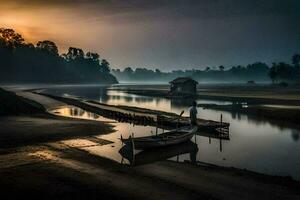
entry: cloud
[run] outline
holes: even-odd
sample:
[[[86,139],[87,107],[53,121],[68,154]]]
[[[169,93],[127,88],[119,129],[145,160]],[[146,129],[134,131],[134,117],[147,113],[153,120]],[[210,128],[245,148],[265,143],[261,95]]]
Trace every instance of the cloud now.
[[[299,18],[300,0],[166,0],[42,0],[0,0],[0,25],[12,23],[28,38],[34,41],[45,39],[53,40],[64,50],[69,46],[76,46],[88,50],[99,52],[101,56],[108,58],[114,67],[135,66],[147,66],[171,68],[179,68],[183,66],[194,67],[200,66],[204,67],[208,65],[245,64],[259,60],[270,62],[276,59],[287,60],[292,53],[299,52],[300,33]]]
[[[173,16],[184,17],[222,17],[233,16],[265,14],[281,14],[285,15],[298,13],[300,6],[300,1],[296,0],[250,0],[246,1],[236,0],[51,0],[47,1],[43,0],[11,0],[8,2],[5,0],[0,0],[0,4],[12,4],[18,7],[32,6],[43,7],[53,6],[54,7],[93,7],[94,9],[98,9],[102,12],[106,13],[115,14],[143,12],[156,11],[163,11]]]

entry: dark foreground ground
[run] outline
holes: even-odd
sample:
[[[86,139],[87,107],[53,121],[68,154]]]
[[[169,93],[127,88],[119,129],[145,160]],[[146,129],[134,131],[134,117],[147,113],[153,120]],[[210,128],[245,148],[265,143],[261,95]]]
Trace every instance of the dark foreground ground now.
[[[0,187],[1,195],[12,199],[24,197],[28,198],[51,199],[105,199],[109,198],[116,199],[299,199],[300,195],[299,188],[300,184],[288,178],[266,176],[241,170],[211,166],[192,165],[188,163],[178,163],[170,161],[164,161],[146,165],[135,167],[124,166],[104,158],[93,155],[83,150],[85,147],[73,145],[72,147],[61,142],[52,142],[28,147],[8,149],[2,150],[0,154],[0,161],[1,165],[0,170]]]
[[[163,161],[135,167],[126,166],[89,152],[86,148],[104,145],[114,145],[107,141],[100,139],[95,136],[112,132],[111,125],[105,123],[82,120],[75,120],[55,117],[42,112],[31,114],[21,112],[17,115],[5,116],[0,117],[0,189],[1,199],[33,198],[38,199],[170,199],[300,199],[300,183],[289,178],[269,176],[242,170],[200,164],[180,163],[169,161]],[[19,95],[38,101],[46,110],[51,106],[57,106],[62,103],[46,98],[27,93]]]

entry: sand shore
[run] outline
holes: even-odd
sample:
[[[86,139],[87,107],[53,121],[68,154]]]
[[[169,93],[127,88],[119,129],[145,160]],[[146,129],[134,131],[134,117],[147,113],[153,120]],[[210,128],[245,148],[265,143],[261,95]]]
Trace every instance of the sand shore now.
[[[0,161],[1,165],[0,170],[0,182],[1,194],[13,198],[25,196],[42,199],[105,199],[109,198],[118,199],[299,199],[300,195],[299,188],[300,184],[288,178],[266,176],[247,171],[234,169],[211,166],[192,165],[188,163],[178,163],[170,161],[164,161],[136,167],[128,167],[98,156],[90,154],[81,150],[79,146],[68,146],[62,141],[19,148],[12,148],[0,151]]]
[[[0,186],[1,196],[11,199],[22,198],[57,199],[105,199],[109,198],[116,199],[300,199],[300,183],[289,178],[269,176],[255,173],[244,170],[206,165],[192,165],[188,163],[180,163],[169,161],[165,161],[134,167],[129,167],[99,156],[91,154],[84,150],[85,145],[112,145],[108,142],[92,136],[112,132],[112,127],[105,123],[83,120],[78,120],[53,116],[46,113],[32,115],[6,116],[0,117],[1,124],[0,129]],[[31,96],[29,92],[21,95],[39,103],[47,109],[54,106],[58,106],[62,102],[56,102],[51,99],[37,96]],[[70,140],[73,142],[65,142]]]

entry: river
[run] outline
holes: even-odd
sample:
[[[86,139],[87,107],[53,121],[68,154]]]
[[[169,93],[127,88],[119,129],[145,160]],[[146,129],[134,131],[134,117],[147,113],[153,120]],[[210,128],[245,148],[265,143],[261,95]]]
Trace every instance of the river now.
[[[291,176],[296,179],[300,180],[300,131],[291,127],[282,127],[274,122],[270,123],[268,121],[256,119],[247,115],[199,108],[197,117],[214,120],[220,120],[220,115],[223,114],[223,121],[230,123],[230,140],[223,140],[210,138],[202,136],[196,136],[191,141],[196,142],[198,149],[196,156],[196,160],[202,162],[223,166],[240,168],[266,174],[284,176]],[[58,95],[62,95],[66,96],[71,95],[94,100],[104,103],[115,105],[120,105],[135,106],[149,109],[153,109],[179,113],[183,110],[185,111],[184,115],[188,115],[188,110],[191,100],[187,99],[183,100],[172,100],[160,97],[151,97],[129,94],[125,92],[113,90],[106,86],[97,86],[65,86],[53,87],[43,90],[43,92]],[[143,126],[135,126],[131,124],[114,122],[116,131],[111,134],[98,137],[116,142],[110,145],[105,145],[101,147],[87,147],[85,150],[120,162],[129,164],[130,162],[122,157],[118,150],[123,146],[119,141],[120,135],[127,137],[133,133],[136,137],[155,133],[155,127]],[[56,110],[57,114],[68,116],[75,115],[84,118],[99,120],[108,120],[95,115],[79,110],[74,111],[74,108],[62,108],[64,109]],[[181,161],[188,161],[192,158],[189,154],[185,153],[170,159]],[[202,100],[198,98],[197,103],[206,103],[227,104],[231,102]]]

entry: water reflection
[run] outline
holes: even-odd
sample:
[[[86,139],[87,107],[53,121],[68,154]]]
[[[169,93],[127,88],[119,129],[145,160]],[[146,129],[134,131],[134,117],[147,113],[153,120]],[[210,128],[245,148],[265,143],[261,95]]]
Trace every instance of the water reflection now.
[[[171,103],[171,108],[183,108],[190,107],[195,100],[196,102],[196,98],[179,98],[175,99],[171,99],[170,101]]]
[[[260,119],[250,116],[244,114],[204,109],[199,109],[198,117],[207,119],[216,120],[220,120],[220,114],[223,114],[224,121],[230,123],[230,140],[221,140],[201,135],[196,135],[196,141],[199,150],[196,156],[198,161],[225,166],[231,166],[239,168],[244,168],[263,173],[286,176],[289,175],[300,180],[300,157],[298,152],[300,151],[299,135],[299,131],[288,127],[282,127],[279,122],[272,122],[266,119]],[[60,95],[65,93],[99,101],[105,103],[116,105],[126,105],[179,113],[184,109],[187,115],[189,101],[174,101],[159,97],[146,97],[139,95],[128,94],[124,92],[112,91],[106,88],[100,90],[99,87],[79,87],[71,88],[52,88],[44,92]],[[122,147],[122,145],[118,138],[122,135],[126,138],[134,132],[137,137],[151,134],[151,132],[155,133],[155,127],[145,126],[135,126],[128,124],[115,122],[116,130],[113,134],[97,136],[97,137],[109,140],[114,142],[113,147],[110,145],[84,147],[85,150],[93,154],[108,157],[118,162],[122,162],[122,157],[119,151]],[[204,103],[227,104],[232,102],[209,101],[199,99],[197,103]],[[178,159],[181,163],[185,160],[190,160],[189,155],[181,154]],[[77,111],[72,114],[79,114],[83,116],[89,116]],[[170,159],[177,161],[176,156]],[[126,158],[124,162],[131,163]]]
[[[131,145],[124,145],[119,151],[119,152],[122,157],[122,161],[121,161],[123,164],[123,159],[127,159],[129,161],[130,165],[136,166],[137,165],[142,165],[155,162],[158,161],[166,160],[173,157],[176,157],[177,161],[179,161],[179,156],[184,154],[188,154],[189,156],[189,161],[194,164],[196,163],[198,148],[197,144],[194,143],[190,141],[188,142],[176,145],[160,148],[144,150],[136,154],[135,153]]]
[[[300,131],[298,130],[292,130],[291,135],[293,140],[297,142],[299,141],[300,135]]]
[[[96,114],[94,113],[84,111],[84,110],[74,106],[63,106],[65,107],[61,107],[51,110],[50,113],[54,113],[53,114],[62,116],[67,117],[77,118],[81,119],[94,120],[110,122],[114,122],[112,120]]]
[[[140,150],[133,150],[130,145],[125,145],[119,140],[121,133],[123,137],[128,138],[133,132],[138,137],[152,135],[157,131],[160,135],[164,130],[149,126],[133,125],[133,124],[117,122],[95,114],[85,111],[80,108],[72,106],[67,106],[59,108],[50,111],[54,114],[62,116],[93,120],[102,121],[113,122],[116,131],[111,134],[85,138],[80,138],[61,141],[64,144],[70,147],[82,149],[92,154],[108,158],[124,164],[135,165],[133,166],[146,164],[168,159],[174,160],[178,162],[187,161],[195,164],[198,160],[197,154],[198,150],[197,139],[199,136],[194,136],[195,143],[190,141],[185,143],[173,146],[142,151]],[[113,142],[113,144],[105,145],[98,144],[99,141],[95,138],[108,140]],[[197,133],[200,135],[207,136],[207,133]]]

